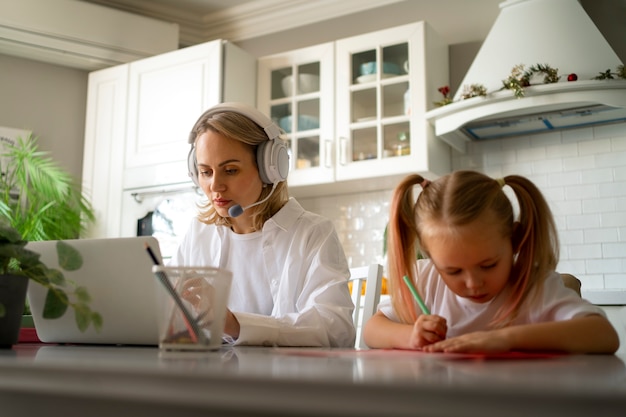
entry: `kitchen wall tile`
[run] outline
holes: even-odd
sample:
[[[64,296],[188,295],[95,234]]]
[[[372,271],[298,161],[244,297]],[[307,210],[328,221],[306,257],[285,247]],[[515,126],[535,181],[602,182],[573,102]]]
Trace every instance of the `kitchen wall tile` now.
[[[615,137],[611,138],[611,149],[614,151],[625,151],[626,149],[626,135],[622,135]]]
[[[611,142],[609,138],[603,139],[596,139],[588,141],[579,142],[579,153],[583,155],[596,154],[606,153],[611,151]]]
[[[581,201],[554,201],[550,204],[554,216],[558,216],[577,215],[582,214],[582,208]]]
[[[621,196],[626,196],[626,181],[619,182],[615,182],[608,184],[600,184],[598,187],[598,194],[600,197]]]
[[[540,161],[534,162],[531,164],[533,173],[552,173],[562,171],[562,159],[547,159]]]
[[[593,243],[614,242],[618,241],[619,234],[617,229],[613,228],[587,228],[583,230],[584,237],[584,241],[588,243]]]
[[[593,135],[594,139],[608,138],[615,137],[623,137],[626,133],[624,130],[624,123],[617,123],[613,124],[609,124],[597,126],[593,127]]]
[[[567,229],[584,229],[590,227],[600,227],[600,216],[596,214],[584,214],[582,215],[567,216],[566,219]]]
[[[605,257],[610,258],[623,258],[626,253],[626,241],[622,242],[602,243],[602,252]]]
[[[590,155],[585,155],[587,156],[567,157],[563,159],[563,171],[579,171],[585,169],[591,169],[596,167],[596,161],[594,157]]]
[[[624,223],[624,219],[625,213],[621,212],[616,213],[602,213],[600,217],[600,223],[602,227],[607,228],[611,228],[618,227]]]
[[[618,167],[615,167],[613,171],[614,173],[614,180],[619,181],[626,181],[626,166],[622,166]]]
[[[532,162],[545,159],[546,155],[546,148],[542,146],[538,148],[526,148],[517,150],[517,160],[521,162]]]
[[[602,244],[598,243],[598,244],[572,245],[568,246],[568,251],[567,253],[568,259],[595,259],[602,258],[603,252]]]
[[[531,147],[550,147],[548,146],[562,143],[562,138],[560,130],[555,132],[551,132],[538,134],[530,136],[530,143]]]
[[[582,200],[582,213],[594,213],[616,211],[616,198],[596,198],[594,199]],[[626,210],[626,206],[622,208]],[[626,198],[625,201],[626,204]]]
[[[586,127],[584,128],[580,128],[568,130],[564,130],[561,134],[562,138],[562,143],[567,144],[576,143],[582,141],[588,141],[593,140],[594,136],[593,135],[593,127]]]
[[[565,159],[569,157],[576,157],[579,155],[577,143],[573,143],[565,144],[560,143],[556,145],[547,146],[546,150],[546,154],[547,158],[556,158]]]
[[[612,182],[614,177],[614,170],[611,168],[596,168],[598,169],[581,170],[581,184],[592,184]]]
[[[599,188],[595,185],[585,185],[583,186],[579,185],[564,187],[565,197],[567,199],[594,199],[599,197]]]
[[[585,262],[586,270],[590,273],[622,273],[622,261],[619,259],[587,259]]]
[[[604,282],[606,289],[623,289],[624,283],[626,280],[626,273],[619,273],[615,274],[607,274]],[[624,271],[624,269],[621,270]],[[626,339],[625,342],[626,344]]]
[[[572,230],[574,231],[561,229],[559,231],[559,236],[560,242],[562,246],[566,247],[570,245],[578,245],[584,243],[584,231],[580,230]]]
[[[595,154],[596,166],[601,167],[623,167],[626,160],[626,151],[614,151],[610,150],[605,153],[599,154]]]
[[[490,141],[484,143],[490,142],[493,148],[499,147],[505,150],[511,150],[526,149],[530,147],[530,136],[526,135],[527,136],[521,136],[512,138]],[[489,151],[486,148],[485,151]]]

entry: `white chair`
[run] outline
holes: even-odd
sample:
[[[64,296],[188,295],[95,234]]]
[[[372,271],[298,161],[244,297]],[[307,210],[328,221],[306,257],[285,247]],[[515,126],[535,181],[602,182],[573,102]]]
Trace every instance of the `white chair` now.
[[[380,300],[383,268],[381,264],[372,264],[368,266],[350,268],[352,287],[351,295],[355,308],[353,314],[353,319],[354,325],[357,331],[355,347],[360,348],[365,348],[367,347],[363,340],[362,327],[371,317],[375,313]],[[362,296],[363,285],[365,285],[365,294]]]

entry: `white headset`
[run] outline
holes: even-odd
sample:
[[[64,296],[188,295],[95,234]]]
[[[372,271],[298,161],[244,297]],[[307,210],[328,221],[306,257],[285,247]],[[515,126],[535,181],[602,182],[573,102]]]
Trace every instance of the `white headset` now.
[[[194,145],[197,133],[196,131],[202,121],[216,114],[227,112],[234,112],[242,115],[250,119],[263,129],[269,140],[258,145],[256,158],[260,177],[264,184],[275,184],[286,180],[288,175],[289,167],[289,156],[286,143],[279,137],[281,132],[280,128],[270,119],[254,107],[242,103],[230,102],[226,102],[212,107],[201,115],[194,125],[189,135],[188,142],[192,145],[188,157],[188,167],[189,175],[193,182],[199,186],[196,154]]]

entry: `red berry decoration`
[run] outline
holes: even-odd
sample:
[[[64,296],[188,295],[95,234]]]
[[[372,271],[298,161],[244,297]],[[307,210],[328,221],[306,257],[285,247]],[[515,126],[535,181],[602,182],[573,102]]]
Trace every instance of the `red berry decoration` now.
[[[576,74],[574,73],[572,73],[568,75],[567,80],[570,81],[576,81],[578,78]]]

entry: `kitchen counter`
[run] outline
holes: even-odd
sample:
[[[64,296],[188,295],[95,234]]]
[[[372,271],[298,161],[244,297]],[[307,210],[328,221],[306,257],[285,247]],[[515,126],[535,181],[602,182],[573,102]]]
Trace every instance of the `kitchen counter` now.
[[[313,416],[460,416],[467,417],[546,416],[565,415],[569,417],[622,416],[626,407],[626,355],[550,355],[535,357],[480,357],[468,355],[427,354],[407,351],[358,351],[347,349],[309,349],[230,347],[211,352],[165,352],[153,347],[90,346],[18,344],[11,350],[0,350],[0,400],[3,415],[35,416],[50,414],[50,409],[65,417],[118,415],[180,417],[204,415]]]
[[[594,304],[604,306],[611,305],[626,306],[626,290],[622,289],[611,290],[607,289],[589,290],[585,290],[584,287],[581,291],[582,293],[582,297]]]

